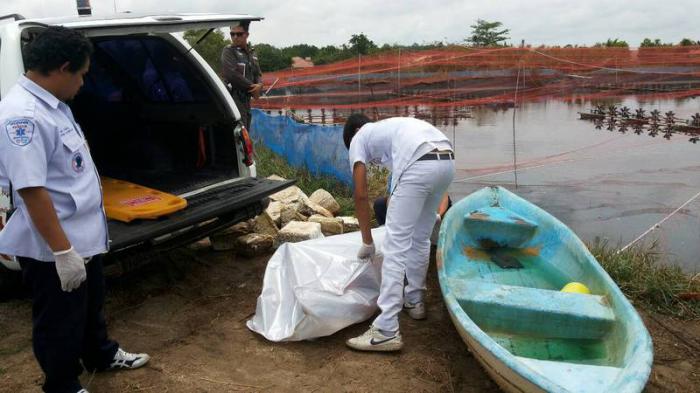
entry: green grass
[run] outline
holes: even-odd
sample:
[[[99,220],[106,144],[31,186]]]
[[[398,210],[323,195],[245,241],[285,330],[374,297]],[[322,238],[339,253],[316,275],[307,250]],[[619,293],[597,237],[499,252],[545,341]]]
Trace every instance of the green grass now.
[[[700,292],[700,275],[691,276],[682,271],[679,266],[663,263],[663,254],[659,253],[655,243],[650,245],[633,247],[619,254],[616,248],[610,246],[606,243],[598,243],[591,246],[591,251],[596,258],[628,298],[632,299],[635,303],[657,312],[685,319],[700,319],[700,300],[684,300],[678,295]]]
[[[295,179],[298,187],[308,195],[320,188],[324,189],[333,195],[341,207],[338,215],[347,216],[353,216],[355,211],[351,188],[343,183],[329,176],[314,175],[307,170],[290,166],[283,157],[279,156],[263,145],[255,144],[257,173],[259,177],[266,177],[275,174],[287,179]],[[389,171],[377,168],[371,168],[368,175],[370,201],[377,196],[385,194]]]

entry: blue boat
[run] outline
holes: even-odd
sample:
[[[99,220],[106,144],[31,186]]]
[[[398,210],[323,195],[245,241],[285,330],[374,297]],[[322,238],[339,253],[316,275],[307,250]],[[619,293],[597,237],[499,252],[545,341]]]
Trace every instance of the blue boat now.
[[[471,351],[496,383],[506,392],[534,392],[621,393],[642,391],[649,376],[653,359],[652,341],[638,313],[580,240],[569,228],[545,211],[501,187],[488,187],[471,194],[453,206],[443,220],[438,243],[437,262],[440,285],[447,308],[457,330]]]

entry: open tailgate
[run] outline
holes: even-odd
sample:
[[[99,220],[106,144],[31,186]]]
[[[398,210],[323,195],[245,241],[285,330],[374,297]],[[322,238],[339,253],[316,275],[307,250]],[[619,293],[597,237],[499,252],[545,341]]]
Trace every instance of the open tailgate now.
[[[65,21],[57,20],[51,23],[82,31],[86,36],[99,35],[111,35],[156,33],[169,33],[180,32],[193,29],[206,29],[232,26],[244,21],[258,21],[264,18],[243,14],[206,14],[169,14],[155,15],[121,14],[109,18],[101,17],[86,17],[67,19]]]
[[[112,220],[108,221],[111,251],[118,251],[123,248],[135,246],[145,242],[157,241],[159,237],[183,234],[204,225],[209,221],[223,217],[227,217],[228,222],[224,222],[220,225],[229,225],[233,222],[244,220],[262,211],[262,202],[264,198],[293,184],[294,180],[279,181],[262,178],[243,178],[238,181],[208,190],[186,198],[188,203],[187,208],[162,218],[154,220],[138,220],[127,223]]]

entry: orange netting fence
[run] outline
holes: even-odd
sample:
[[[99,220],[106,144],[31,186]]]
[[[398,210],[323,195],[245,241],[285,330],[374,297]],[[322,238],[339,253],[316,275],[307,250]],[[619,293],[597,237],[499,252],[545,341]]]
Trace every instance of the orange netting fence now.
[[[441,108],[466,107],[485,104],[512,105],[515,99],[522,101],[555,98],[567,100],[587,100],[617,97],[633,94],[650,95],[661,98],[679,98],[700,95],[700,47],[618,48],[478,48],[451,47],[440,49],[418,51],[400,50],[355,58],[327,65],[269,73],[263,77],[269,92],[254,104],[264,109],[329,109],[341,111],[370,108],[389,110],[400,113],[410,106]]]

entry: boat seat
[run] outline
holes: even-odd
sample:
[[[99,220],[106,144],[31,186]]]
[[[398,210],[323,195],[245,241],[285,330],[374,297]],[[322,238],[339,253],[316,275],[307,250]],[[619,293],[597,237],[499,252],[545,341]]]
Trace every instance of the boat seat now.
[[[467,213],[464,217],[464,228],[467,234],[478,242],[475,246],[482,248],[492,248],[501,247],[518,248],[533,236],[537,228],[537,224],[530,221],[507,209],[496,206],[491,206],[478,209]]]
[[[467,314],[481,329],[506,333],[523,334],[539,337],[582,339],[598,339],[606,335],[612,328],[615,321],[614,313],[602,296],[563,292],[552,290],[497,284],[476,280],[464,280],[450,279],[450,287],[458,302]]]

